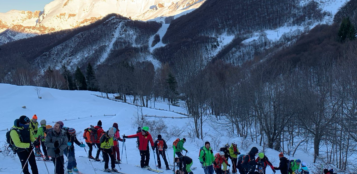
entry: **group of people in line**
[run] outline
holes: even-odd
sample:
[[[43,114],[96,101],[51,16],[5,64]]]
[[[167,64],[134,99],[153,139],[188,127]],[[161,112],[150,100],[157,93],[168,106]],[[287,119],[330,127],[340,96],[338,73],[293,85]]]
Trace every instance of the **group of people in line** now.
[[[39,174],[35,156],[44,158],[43,160],[51,160],[55,168],[55,174],[65,174],[64,168],[65,162],[63,156],[66,156],[68,160],[66,173],[71,174],[78,171],[75,154],[75,144],[82,148],[87,146],[77,140],[75,128],[64,127],[63,121],[56,122],[53,127],[46,124],[46,120],[41,120],[39,125],[37,121],[37,115],[34,115],[31,120],[24,115],[14,121],[14,125],[8,133],[11,139],[11,147],[18,156],[22,165],[23,174],[29,174],[28,163],[31,165],[32,174]],[[84,130],[83,137],[89,149],[88,154],[89,159],[95,161],[100,161],[99,156],[101,152],[104,160],[104,172],[118,172],[114,164],[120,164],[120,154],[118,141],[125,142],[127,138],[136,138],[140,157],[140,168],[149,168],[150,152],[149,143],[153,151],[156,149],[158,168],[161,168],[161,163],[160,156],[164,161],[167,170],[171,170],[166,157],[166,153],[168,146],[166,142],[160,134],[154,142],[147,126],[139,127],[136,134],[120,137],[118,125],[116,122],[107,131],[103,131],[101,119],[96,126],[91,126]],[[259,152],[258,148],[254,147],[245,155],[240,153],[238,149],[237,144],[233,143],[231,145],[227,144],[224,147],[220,148],[218,153],[214,154],[209,142],[208,141],[200,148],[198,157],[205,174],[227,174],[230,172],[228,167],[232,167],[232,173],[236,174],[238,170],[240,174],[265,174],[268,165],[274,173],[278,170],[283,174],[309,174],[307,166],[298,159],[294,160],[288,160],[282,152],[279,155],[280,162],[278,167],[274,167],[267,157],[263,152]],[[184,151],[189,152],[184,148],[185,138],[182,139],[176,139],[173,143],[174,157],[174,167],[178,166],[178,170],[175,171],[176,174],[193,174],[191,168],[193,164],[193,159],[181,153]],[[96,157],[92,156],[93,147],[97,148]],[[111,169],[109,169],[109,158],[111,163]],[[333,174],[329,171],[323,172],[327,174]],[[39,150],[41,145],[43,153]],[[231,165],[227,162],[231,159]]]

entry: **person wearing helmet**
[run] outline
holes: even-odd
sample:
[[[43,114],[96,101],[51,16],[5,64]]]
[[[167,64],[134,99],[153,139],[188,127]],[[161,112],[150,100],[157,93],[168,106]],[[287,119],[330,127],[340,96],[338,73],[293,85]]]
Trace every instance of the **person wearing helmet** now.
[[[76,130],[73,128],[68,128],[67,132],[66,133],[68,140],[67,145],[68,147],[64,150],[64,154],[67,158],[68,160],[67,166],[67,170],[68,174],[73,174],[73,171],[78,173],[78,170],[75,156],[74,143],[81,147],[85,147],[86,146],[82,143],[80,143],[76,137]]]
[[[293,160],[290,162],[290,166],[289,173],[292,174],[298,174],[299,169],[300,169],[301,160],[299,159],[295,159],[297,160]]]
[[[262,165],[263,169],[261,170],[263,170],[262,173],[264,174],[266,173],[266,169],[267,165],[269,165],[274,173],[276,172],[273,165],[271,163],[266,155],[262,152],[261,151],[258,155],[258,158],[256,160],[257,163]]]
[[[224,152],[220,151],[220,152],[215,154],[215,159],[213,164],[215,172],[217,173],[215,174],[224,174],[227,170],[227,166],[230,166],[224,155],[225,155]],[[223,168],[222,170],[222,166],[223,164]]]
[[[31,166],[31,169],[33,174],[39,174],[38,170],[37,165],[34,154],[32,153],[33,151],[34,146],[38,145],[38,143],[35,139],[32,133],[30,127],[29,129],[30,120],[28,117],[24,115],[14,121],[14,126],[11,128],[10,133],[11,140],[16,148],[15,152],[16,152],[21,163],[21,165],[24,174],[30,174],[28,168],[28,164],[32,165]]]
[[[140,164],[141,168],[148,168],[150,157],[149,144],[148,146],[149,141],[153,150],[154,150],[154,142],[150,133],[149,132],[149,127],[145,126],[142,129],[142,131],[136,134],[127,136],[124,135],[123,138],[138,138],[139,140],[139,147],[141,159]]]

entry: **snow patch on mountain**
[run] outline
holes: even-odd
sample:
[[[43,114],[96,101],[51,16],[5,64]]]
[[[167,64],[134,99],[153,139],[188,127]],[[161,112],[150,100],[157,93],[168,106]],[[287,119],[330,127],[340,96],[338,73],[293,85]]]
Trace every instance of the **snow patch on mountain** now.
[[[162,39],[166,33],[170,25],[171,24],[164,24],[163,22],[162,26],[156,34],[150,37],[149,42],[149,49],[151,53],[156,49],[161,47],[165,47],[163,46],[167,45],[162,42]],[[160,39],[160,42],[159,42],[155,45],[152,47],[152,45],[154,38],[157,35],[159,35]]]

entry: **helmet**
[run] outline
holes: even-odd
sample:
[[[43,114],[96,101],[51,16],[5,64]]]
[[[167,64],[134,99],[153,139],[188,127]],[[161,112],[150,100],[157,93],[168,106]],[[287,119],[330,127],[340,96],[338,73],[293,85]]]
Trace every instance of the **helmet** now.
[[[301,161],[302,160],[298,159],[297,158],[296,163],[301,163]]]
[[[69,134],[75,134],[76,132],[77,131],[73,128],[69,128],[68,131]]]
[[[145,126],[142,128],[143,131],[148,132],[149,131],[149,127]]]
[[[263,159],[265,155],[263,154],[265,153],[260,152],[258,155],[260,159]]]

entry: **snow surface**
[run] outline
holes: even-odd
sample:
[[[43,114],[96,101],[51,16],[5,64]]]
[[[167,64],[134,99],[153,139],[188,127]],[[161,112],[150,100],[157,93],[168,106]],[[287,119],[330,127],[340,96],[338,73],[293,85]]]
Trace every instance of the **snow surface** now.
[[[130,104],[101,98],[101,93],[88,91],[69,91],[38,87],[28,86],[17,86],[6,84],[0,84],[0,117],[1,115],[0,130],[0,147],[2,151],[5,144],[5,139],[6,129],[11,128],[15,119],[22,115],[26,115],[31,118],[33,114],[37,115],[39,121],[46,118],[47,124],[53,125],[56,121],[60,120],[64,121],[64,126],[76,128],[77,132],[81,132],[90,125],[95,125],[101,119],[105,131],[115,122],[119,123],[120,134],[124,135],[134,134],[137,128],[134,123],[140,109],[140,107]],[[250,142],[249,139],[243,140],[235,135],[229,134],[229,128],[221,125],[222,120],[217,120],[214,118],[206,120],[204,126],[205,136],[203,140],[188,137],[188,134],[192,128],[192,124],[193,120],[191,118],[175,119],[171,117],[186,117],[180,113],[187,113],[181,102],[181,107],[171,106],[171,112],[165,102],[156,102],[155,107],[153,102],[151,101],[148,108],[142,108],[143,115],[167,116],[172,118],[163,118],[161,119],[148,117],[148,120],[161,120],[167,125],[169,129],[180,128],[185,131],[180,138],[186,137],[187,141],[183,146],[190,152],[186,154],[193,159],[193,166],[198,168],[192,172],[196,174],[204,174],[198,159],[199,148],[203,145],[205,141],[210,141],[215,154],[219,147],[225,144],[234,142],[238,144],[238,147],[243,154],[247,153],[251,147],[256,146],[260,150],[264,149],[256,144]],[[127,159],[125,154],[121,154],[122,162],[120,171],[130,174],[138,174],[136,173],[148,174],[153,173],[134,166],[139,164],[140,158],[136,145],[136,139],[127,139],[126,143]],[[17,156],[6,156],[3,151],[0,155],[0,173],[21,173],[20,162]],[[78,169],[83,173],[90,174],[94,173],[92,166],[87,159],[79,156],[86,156],[84,149],[77,146],[75,147]],[[295,158],[299,158],[306,163],[310,167],[313,159],[311,154],[311,150],[307,153],[298,149]],[[278,152],[270,149],[265,149],[265,153],[276,167],[279,163]],[[167,142],[169,147],[168,154],[168,160],[172,163],[173,158],[171,144],[178,137],[164,138]],[[38,168],[40,173],[47,173],[45,163],[41,161],[37,161]],[[104,163],[96,162],[92,162],[95,169],[102,170],[104,167]],[[154,156],[151,152],[150,163],[151,168],[155,168]],[[51,174],[54,169],[52,162],[46,162],[48,168]],[[38,99],[35,89],[40,89],[40,95],[43,99]],[[80,133],[77,137],[80,141],[84,141]],[[267,174],[273,173],[268,167]],[[128,97],[128,102],[132,101],[132,97]],[[173,172],[164,170],[164,174]],[[97,174],[105,173],[101,171],[96,171]],[[26,105],[26,109],[21,108]],[[113,116],[103,116],[105,115],[115,115]],[[245,143],[247,147],[243,146]]]
[[[160,21],[162,23],[162,27],[159,29],[157,33],[150,37],[149,42],[149,49],[151,53],[156,49],[162,47],[164,47],[166,44],[163,43],[162,40],[166,33],[170,25],[171,24],[165,24],[164,20]],[[160,37],[160,42],[158,42],[153,48],[152,45],[155,35],[159,35]]]

